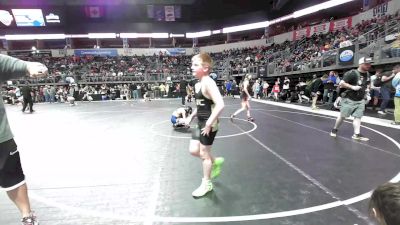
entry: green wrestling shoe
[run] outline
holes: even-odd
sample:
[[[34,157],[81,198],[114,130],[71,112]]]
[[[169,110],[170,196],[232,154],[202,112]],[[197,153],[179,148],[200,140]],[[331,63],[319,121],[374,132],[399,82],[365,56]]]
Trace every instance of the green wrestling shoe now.
[[[222,157],[219,157],[215,158],[212,168],[211,174],[211,178],[213,179],[219,176],[220,175],[222,166],[224,162],[224,158]]]

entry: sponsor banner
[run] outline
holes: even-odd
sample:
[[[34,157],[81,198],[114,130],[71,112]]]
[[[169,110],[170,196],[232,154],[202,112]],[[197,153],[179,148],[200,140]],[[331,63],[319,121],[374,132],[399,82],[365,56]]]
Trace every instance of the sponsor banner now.
[[[174,48],[172,49],[166,49],[166,54],[170,56],[186,55],[186,49],[184,48]]]
[[[53,49],[55,50],[51,50],[52,56],[55,57],[63,57],[67,56],[67,49]]]
[[[154,8],[154,16],[153,18],[157,21],[165,21],[165,10],[163,6],[161,5],[157,5],[153,6]]]
[[[350,46],[342,48],[339,49],[339,65],[352,65],[354,63],[355,47],[353,44],[352,46]]]
[[[352,17],[349,17],[344,19],[333,21],[330,22],[330,26],[329,31],[333,31],[340,30],[344,27],[349,28],[353,27],[352,26]]]
[[[305,28],[300,30],[297,30],[293,31],[293,41],[298,40],[299,40],[305,36],[306,37],[310,37],[310,27]]]
[[[117,49],[87,49],[85,50],[74,50],[74,55],[77,56],[91,55],[96,56],[118,56],[118,52]]]
[[[263,66],[259,66],[258,69],[258,77],[260,78],[267,77],[268,75],[268,69],[267,65]]]
[[[175,21],[175,13],[174,6],[166,6],[164,7],[165,11],[165,21]]]
[[[312,36],[314,34],[318,34],[322,33],[325,34],[329,32],[330,25],[329,21],[328,23],[324,23],[312,26],[311,27],[310,32],[310,36]]]
[[[127,48],[125,49],[118,49],[118,55],[123,56],[131,56],[140,55],[151,56],[155,54],[157,55],[161,53],[165,55],[176,56],[176,55],[180,55],[193,54],[189,50],[191,49],[179,48],[164,49],[158,48],[152,48],[148,49],[144,48]]]

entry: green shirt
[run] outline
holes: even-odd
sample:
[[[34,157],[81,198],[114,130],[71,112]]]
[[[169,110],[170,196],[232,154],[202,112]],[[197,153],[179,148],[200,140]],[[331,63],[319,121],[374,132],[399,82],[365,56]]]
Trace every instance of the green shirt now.
[[[17,78],[23,76],[27,74],[27,63],[24,61],[4,55],[0,54],[0,83],[10,79]],[[13,135],[10,128],[7,118],[2,96],[0,93],[0,143],[5,142],[13,138]]]
[[[344,82],[354,86],[361,86],[360,90],[356,91],[349,89],[345,91],[345,98],[348,98],[354,101],[359,101],[364,100],[367,86],[368,85],[370,84],[370,76],[368,72],[364,73],[362,73],[356,69],[354,69],[345,73],[343,78]]]

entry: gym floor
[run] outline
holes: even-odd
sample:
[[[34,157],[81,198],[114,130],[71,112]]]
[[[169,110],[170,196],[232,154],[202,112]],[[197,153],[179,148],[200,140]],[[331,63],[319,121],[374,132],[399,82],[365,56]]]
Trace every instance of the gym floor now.
[[[400,129],[373,124],[363,123],[362,134],[372,139],[367,142],[358,142],[351,139],[353,131],[351,121],[342,125],[337,138],[330,137],[329,132],[334,124],[335,116],[309,112],[300,106],[289,108],[260,101],[251,103],[254,123],[248,122],[243,112],[232,123],[228,116],[240,107],[240,99],[225,98],[226,106],[220,120],[220,130],[213,146],[213,156],[223,156],[226,160],[221,175],[214,182],[214,191],[199,199],[194,199],[190,194],[201,182],[202,172],[200,160],[189,154],[190,131],[175,131],[169,122],[172,111],[180,106],[180,99],[173,99],[147,102],[137,101],[84,102],[72,107],[67,104],[38,104],[34,106],[35,114],[21,114],[21,107],[7,106],[8,118],[21,154],[23,168],[27,178],[32,207],[37,215],[41,225],[61,225],[94,224],[98,225],[157,224],[218,224],[317,225],[321,224],[336,225],[372,224],[368,214],[368,202],[369,192],[382,183],[400,180]],[[3,191],[0,195],[0,224],[5,225],[17,224],[21,216]]]

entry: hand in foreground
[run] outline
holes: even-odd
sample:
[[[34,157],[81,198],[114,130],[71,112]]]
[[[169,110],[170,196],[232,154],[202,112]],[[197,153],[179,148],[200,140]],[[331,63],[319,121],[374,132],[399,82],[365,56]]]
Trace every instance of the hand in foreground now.
[[[351,89],[355,91],[357,91],[361,89],[361,86],[357,86],[359,85],[355,86],[351,86]]]
[[[47,76],[48,72],[48,70],[46,66],[44,64],[36,62],[27,62],[27,70],[30,77],[34,78]]]

